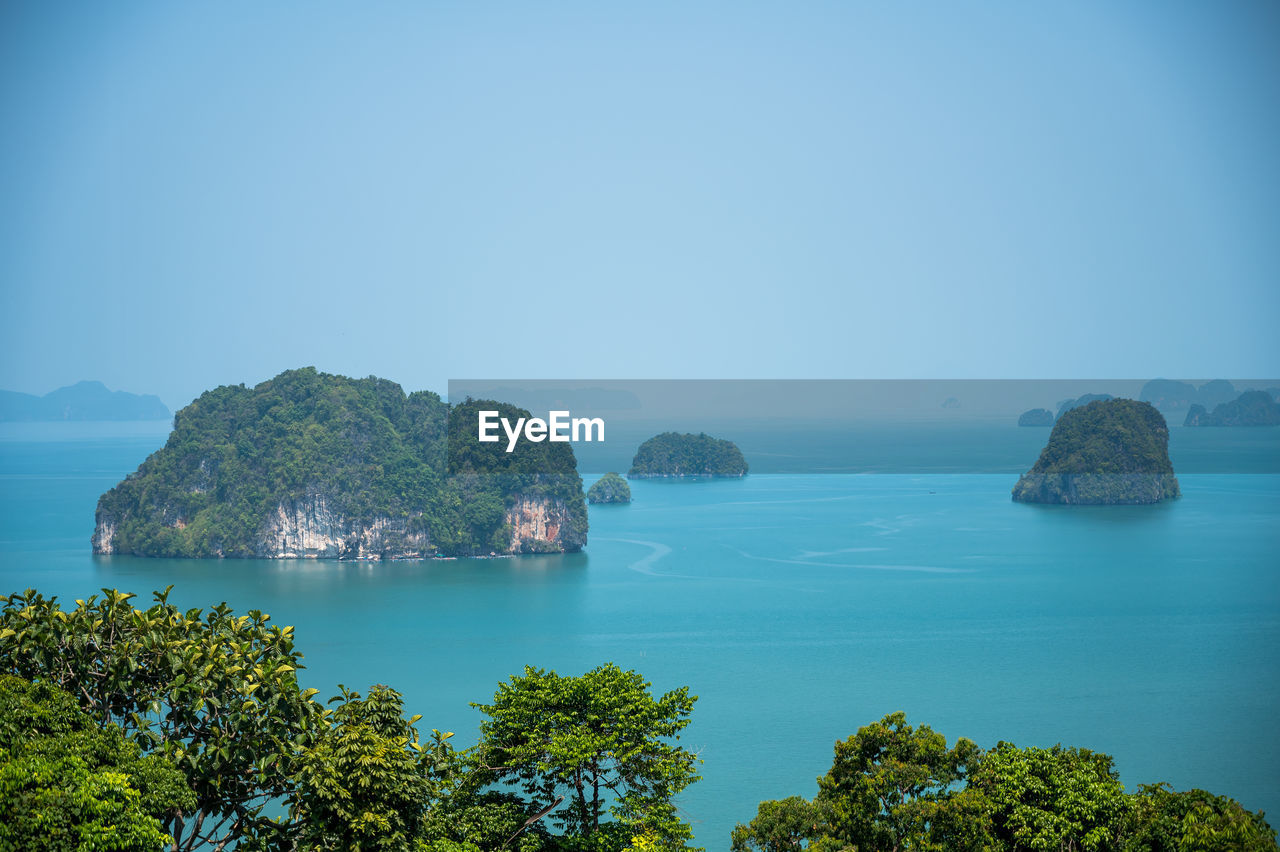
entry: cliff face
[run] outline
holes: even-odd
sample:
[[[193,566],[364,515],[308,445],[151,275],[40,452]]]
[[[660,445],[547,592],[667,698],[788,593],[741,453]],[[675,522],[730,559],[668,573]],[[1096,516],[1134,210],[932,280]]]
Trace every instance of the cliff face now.
[[[1067,474],[1044,474],[1028,473],[1020,478],[1014,490],[1014,500],[1020,502],[1065,504],[1070,505],[1135,505],[1156,503],[1181,496],[1179,486],[1174,474],[1128,473],[1105,474],[1093,473]]]
[[[261,558],[325,558],[329,559],[418,558],[431,555],[434,550],[425,531],[412,529],[412,519],[393,519],[383,516],[370,519],[362,523],[346,517],[330,508],[329,502],[323,494],[316,494],[303,499],[282,503],[268,519],[259,537],[257,556]]]
[[[585,543],[585,536],[580,536],[574,532],[568,507],[563,501],[545,498],[520,495],[506,511],[505,522],[512,528],[512,540],[509,553],[538,553],[580,550]]]
[[[92,552],[99,555],[110,555],[115,553],[115,538],[117,523],[114,517],[105,517],[100,507],[95,516],[95,530],[91,538]]]
[[[282,502],[266,520],[256,538],[253,557],[264,559],[411,559],[432,557],[438,551],[421,523],[421,514],[406,519],[377,516],[367,519],[354,519],[343,514],[325,494],[315,493],[299,499]],[[506,511],[504,521],[512,530],[511,543],[505,553],[546,553],[581,550],[586,538],[575,533],[568,506],[561,500],[521,495]],[[99,509],[92,541],[93,553],[103,555],[118,553],[116,538],[118,520]],[[170,513],[164,524],[174,530],[186,529],[185,519]]]

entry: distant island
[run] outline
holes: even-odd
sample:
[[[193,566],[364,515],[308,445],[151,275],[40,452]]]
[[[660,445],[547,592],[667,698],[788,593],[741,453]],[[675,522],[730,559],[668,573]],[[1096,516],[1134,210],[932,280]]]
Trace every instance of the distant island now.
[[[587,501],[592,504],[631,503],[631,491],[628,482],[614,471],[606,474],[594,483],[587,492]]]
[[[586,543],[587,511],[572,449],[565,443],[526,443],[509,455],[497,445],[475,442],[476,408],[496,408],[513,419],[530,413],[501,403],[469,400],[452,408],[431,392],[404,393],[398,384],[378,378],[352,379],[306,368],[288,371],[253,388],[227,385],[205,393],[177,413],[167,444],[98,501],[92,545],[95,553],[169,557],[317,558],[366,559],[577,551]]]
[[[1053,425],[1055,418],[1053,413],[1047,409],[1039,408],[1026,411],[1021,414],[1018,420],[1018,426],[1023,427],[1044,427]]]
[[[1169,431],[1163,416],[1149,403],[1126,399],[1095,400],[1067,411],[1058,419],[1036,464],[1019,479],[1011,493],[1016,502],[1094,505],[1147,504],[1181,496],[1168,453]]]
[[[668,432],[650,438],[641,445],[635,455],[628,476],[633,478],[698,477],[742,477],[748,472],[748,465],[738,447],[731,441],[711,437],[704,433],[696,434]]]
[[[1176,412],[1186,410],[1195,405],[1199,405],[1210,411],[1220,404],[1234,400],[1240,393],[1229,380],[1219,379],[1207,382],[1198,387],[1190,383],[1165,379],[1155,379],[1146,383],[1140,391],[1139,400],[1151,403],[1163,411]]]
[[[1095,401],[1104,401],[1113,399],[1113,395],[1102,393],[1104,394],[1085,394],[1077,398],[1066,400],[1060,403],[1055,419],[1059,419],[1068,411],[1088,404]]]
[[[1203,405],[1198,404],[1192,405],[1184,422],[1184,426],[1221,427],[1246,426],[1271,426],[1280,425],[1280,405],[1268,391],[1249,391],[1242,394],[1235,400],[1219,404],[1209,414]]]
[[[119,391],[111,391],[100,381],[82,381],[40,396],[12,391],[0,391],[0,421],[46,422],[57,421],[133,421],[168,420],[172,414],[156,395],[142,395]]]

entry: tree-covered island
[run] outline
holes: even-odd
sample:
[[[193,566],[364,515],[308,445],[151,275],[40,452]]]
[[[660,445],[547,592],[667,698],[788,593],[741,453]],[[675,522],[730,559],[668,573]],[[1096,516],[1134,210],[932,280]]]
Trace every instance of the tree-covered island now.
[[[288,371],[255,387],[225,386],[209,391],[178,412],[167,444],[97,502],[94,553],[205,558],[420,558],[425,556],[577,551],[586,543],[587,512],[573,452],[568,443],[523,443],[512,453],[475,441],[476,408],[495,408],[512,417],[530,414],[502,403],[469,400],[451,407],[430,391],[405,394],[398,384],[378,378],[354,379],[303,369]]]
[[[1013,490],[1013,499],[1018,502],[1098,505],[1154,503],[1180,496],[1180,491],[1168,453],[1169,432],[1163,416],[1151,404],[1127,399],[1096,400],[1065,411],[1054,426],[1048,442],[1034,466],[1019,479]]]
[[[748,465],[739,448],[731,441],[712,437],[704,433],[697,434],[666,432],[649,439],[642,444],[635,455],[628,476],[633,478],[696,477],[742,477],[748,472]]]
[[[628,482],[615,472],[608,472],[597,481],[587,490],[587,499],[590,504],[631,503],[631,491]]]

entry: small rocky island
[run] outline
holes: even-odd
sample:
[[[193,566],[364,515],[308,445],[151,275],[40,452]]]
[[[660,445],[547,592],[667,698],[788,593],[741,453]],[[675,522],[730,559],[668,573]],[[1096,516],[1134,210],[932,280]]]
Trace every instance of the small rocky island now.
[[[592,504],[607,504],[614,503],[627,504],[631,502],[631,491],[628,482],[615,472],[609,472],[594,483],[587,491],[587,501]]]
[[[1053,412],[1047,409],[1041,408],[1027,410],[1019,416],[1017,425],[1021,427],[1045,427],[1053,425],[1055,418]]]
[[[705,477],[743,477],[748,471],[748,465],[739,448],[731,441],[715,438],[703,433],[696,434],[668,432],[650,438],[641,445],[634,457],[628,476],[634,478]]]
[[[1088,505],[1150,504],[1181,496],[1168,453],[1169,431],[1163,416],[1151,404],[1128,399],[1096,400],[1065,411],[1054,426],[1047,444],[1035,465],[1019,479],[1012,492],[1013,500],[1019,502]]]
[[[1217,405],[1210,414],[1205,407],[1199,404],[1192,405],[1184,422],[1184,426],[1218,426],[1222,427],[1245,426],[1271,426],[1280,425],[1280,404],[1267,391],[1248,391],[1243,393],[1235,400]]]
[[[95,553],[162,557],[384,559],[578,551],[586,542],[587,512],[574,456],[568,443],[523,443],[514,454],[476,440],[477,408],[494,409],[513,419],[530,413],[502,403],[468,400],[452,408],[432,392],[405,394],[398,384],[378,378],[352,379],[305,369],[288,371],[255,387],[225,386],[207,392],[177,413],[167,444],[98,500],[92,545]]]
[[[1085,394],[1077,398],[1065,400],[1060,403],[1054,420],[1061,418],[1063,414],[1072,409],[1086,405],[1091,402],[1096,401],[1104,401],[1113,399],[1112,395],[1103,393],[1105,394]]]

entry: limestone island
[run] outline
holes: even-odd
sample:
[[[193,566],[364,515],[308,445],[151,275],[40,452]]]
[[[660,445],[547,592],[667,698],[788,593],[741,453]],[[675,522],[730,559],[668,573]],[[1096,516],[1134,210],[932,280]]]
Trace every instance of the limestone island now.
[[[1065,400],[1060,403],[1055,419],[1059,419],[1067,411],[1086,405],[1091,402],[1096,401],[1104,401],[1113,399],[1112,395],[1108,394],[1085,394],[1077,398]]]
[[[515,453],[475,441],[477,409],[497,409],[513,419],[530,413],[502,403],[473,400],[451,407],[430,391],[405,394],[398,384],[378,378],[354,379],[303,369],[288,371],[254,387],[224,386],[207,392],[177,413],[167,444],[98,500],[92,546],[95,554],[128,554],[152,557],[386,559],[580,551],[586,541],[588,515],[570,444],[523,442]]]
[[[614,503],[629,504],[631,500],[631,491],[628,482],[614,471],[606,474],[594,483],[587,491],[587,501],[592,504],[605,504]]]
[[[634,457],[628,478],[704,477],[743,477],[748,471],[748,465],[738,447],[731,441],[715,438],[703,433],[696,434],[668,432],[650,438],[641,445]]]
[[[30,394],[0,390],[0,421],[129,421],[168,420],[172,415],[158,397],[148,394],[139,395],[123,391],[111,391],[100,381],[82,381],[38,397]]]
[[[1184,426],[1271,426],[1280,425],[1280,406],[1268,391],[1248,391],[1243,393],[1235,400],[1217,405],[1210,414],[1203,405],[1197,404],[1192,405],[1184,422]]]
[[[1035,465],[1019,479],[1012,492],[1013,500],[1019,502],[1088,505],[1149,504],[1181,496],[1168,453],[1168,427],[1162,415],[1151,404],[1128,399],[1096,400],[1064,412],[1053,428],[1048,442]]]
[[[1020,415],[1018,419],[1017,425],[1021,427],[1039,427],[1052,426],[1054,422],[1054,414],[1047,409],[1039,408],[1029,410]]]

